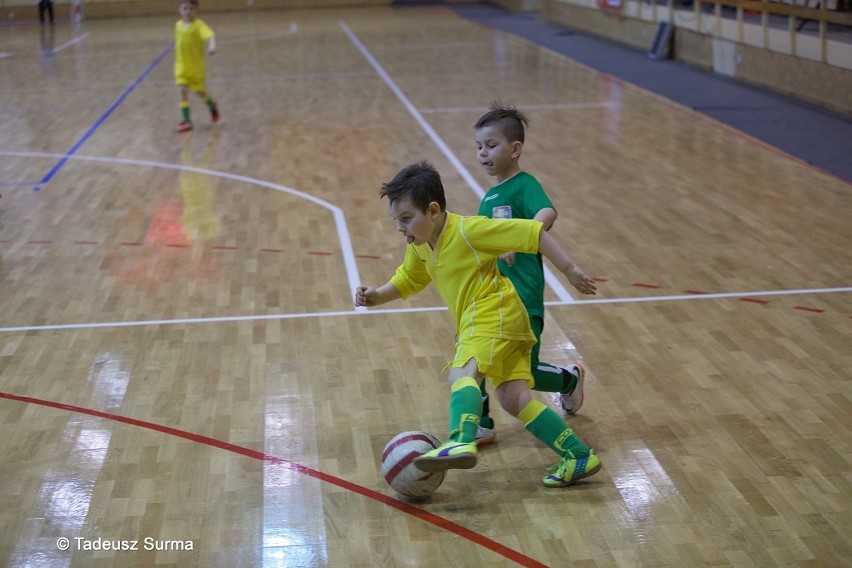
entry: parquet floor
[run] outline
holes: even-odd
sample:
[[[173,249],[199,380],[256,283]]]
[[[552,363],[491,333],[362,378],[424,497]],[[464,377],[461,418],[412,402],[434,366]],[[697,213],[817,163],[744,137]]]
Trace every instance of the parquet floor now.
[[[849,185],[702,116],[512,36],[470,23],[439,6],[203,14],[217,34],[219,52],[209,60],[209,87],[224,117],[211,126],[201,101],[191,100],[196,130],[181,136],[171,49],[173,18],[89,20],[78,26],[57,25],[52,38],[36,25],[0,27],[0,354],[0,565],[12,567],[282,566],[835,567],[852,564],[852,191]],[[452,350],[453,326],[435,291],[366,312],[351,307],[354,285],[384,283],[402,258],[404,245],[378,198],[378,187],[409,162],[428,158],[443,174],[451,211],[473,213],[490,181],[475,161],[472,124],[495,98],[518,105],[532,119],[521,164],[544,184],[560,214],[552,233],[601,284],[598,297],[573,299],[557,277],[549,289],[543,357],[557,364],[580,358],[589,370],[584,407],[569,423],[602,455],[602,473],[561,491],[539,485],[554,456],[497,408],[498,442],[483,449],[477,468],[451,472],[431,501],[414,504],[399,500],[379,475],[379,456],[386,441],[402,430],[425,430],[446,437],[447,393],[441,370]]]

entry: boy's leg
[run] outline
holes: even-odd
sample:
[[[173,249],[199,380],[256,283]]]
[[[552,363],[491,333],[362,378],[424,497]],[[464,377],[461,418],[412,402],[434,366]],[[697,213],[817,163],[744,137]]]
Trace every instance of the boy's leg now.
[[[203,99],[209,110],[211,115],[211,119],[213,123],[218,122],[219,118],[219,114],[218,107],[212,97],[205,90],[201,90],[198,94]]]
[[[477,392],[478,388],[476,380],[470,376],[464,376],[452,382],[450,401],[449,440],[464,443],[469,443],[475,440],[481,407],[481,398]]]
[[[521,420],[527,430],[552,449],[562,458],[555,472],[545,477],[542,482],[548,487],[562,487],[595,473],[601,468],[600,461],[592,449],[583,442],[555,411],[545,404],[532,398],[527,380],[521,378],[529,367],[529,355],[519,349],[506,357],[503,363],[503,377],[497,378],[491,377],[492,382],[496,383],[496,393],[503,407],[511,414]]]
[[[210,111],[211,117],[212,122],[214,123],[218,122],[220,116],[219,114],[218,107],[212,97],[208,97],[205,102],[206,102]]]
[[[182,120],[178,127],[178,132],[184,132],[192,130],[192,124],[190,116],[190,105],[188,95],[188,89],[187,85],[183,84],[179,85],[181,98],[180,105]]]
[[[578,362],[568,366],[564,371],[574,377],[573,385],[560,392],[559,401],[562,408],[567,414],[574,414],[579,410],[583,403],[584,399],[584,391],[585,369],[583,365]]]
[[[593,450],[583,442],[555,411],[540,401],[533,399],[524,407],[518,415],[518,419],[523,423],[526,429],[544,443],[553,449],[562,458],[554,471],[543,478],[543,484],[549,487],[564,487],[576,481],[597,473],[601,467],[600,460]]]
[[[484,377],[480,383],[480,389],[482,404],[482,412],[476,436],[476,443],[480,446],[494,442],[496,438],[496,429],[493,419],[490,415],[490,400],[486,388],[486,380]]]
[[[573,364],[563,368],[540,361],[539,356],[541,344],[540,339],[544,325],[544,319],[539,316],[530,316],[531,326],[537,340],[531,354],[531,369],[534,380],[533,390],[541,392],[551,392],[560,393],[560,403],[565,413],[574,414],[579,409],[583,401],[583,382],[585,371],[581,364]]]
[[[540,339],[543,329],[544,322],[542,317],[530,315],[531,329],[536,337],[536,342],[532,349],[530,356],[532,373],[534,378],[533,389],[542,392],[561,392],[566,386],[567,377],[563,374],[562,369],[544,363],[539,370]],[[496,432],[493,421],[489,414],[489,401],[485,386],[487,381],[483,380],[480,386],[483,399],[483,413],[480,420],[480,426],[477,433],[477,444],[481,446],[493,442],[496,438]]]
[[[590,448],[580,440],[574,432],[554,410],[545,404],[535,399],[531,399],[516,416],[534,436],[550,447],[561,456],[584,456],[589,454]]]
[[[453,469],[467,469],[476,466],[476,445],[475,440],[482,404],[479,387],[479,380],[483,376],[477,371],[475,359],[471,359],[464,367],[454,367],[450,372],[449,381],[451,393],[450,402],[449,440],[436,449],[422,455],[414,460],[415,466],[424,471],[431,472]]]
[[[496,431],[494,422],[490,415],[490,401],[486,386],[487,381],[484,376],[480,381],[480,389],[482,404],[482,409],[476,435],[476,445],[481,446],[494,442],[496,438]],[[455,340],[458,342],[458,335]]]

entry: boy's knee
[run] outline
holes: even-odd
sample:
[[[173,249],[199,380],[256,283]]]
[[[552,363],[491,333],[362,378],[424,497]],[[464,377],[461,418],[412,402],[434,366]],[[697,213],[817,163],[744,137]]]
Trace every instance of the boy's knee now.
[[[517,418],[520,413],[532,399],[527,381],[525,380],[510,380],[499,385],[495,392],[502,408],[512,416]]]
[[[471,387],[479,391],[480,389],[478,380],[474,378],[469,376],[461,377],[454,380],[448,380],[449,388],[451,393],[467,387]]]
[[[463,377],[473,377],[479,379],[483,378],[483,374],[479,372],[477,363],[475,358],[470,358],[462,367],[454,366],[450,369],[448,378],[451,385],[456,379]]]

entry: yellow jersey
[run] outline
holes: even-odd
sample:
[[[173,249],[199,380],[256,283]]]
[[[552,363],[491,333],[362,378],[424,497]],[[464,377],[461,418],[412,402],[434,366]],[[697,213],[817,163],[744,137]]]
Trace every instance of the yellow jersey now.
[[[390,281],[405,299],[420,291],[432,281],[456,321],[457,333],[460,339],[477,336],[511,340],[536,341],[530,326],[527,311],[510,280],[499,273],[497,260],[500,255],[510,251],[537,253],[542,222],[522,219],[492,219],[482,216],[463,216],[448,212],[444,227],[433,251],[428,243],[407,245],[405,258]]]
[[[203,79],[206,74],[205,60],[206,44],[215,35],[210,27],[199,18],[187,23],[180,19],[175,26],[175,65],[174,74],[176,78],[196,78]]]

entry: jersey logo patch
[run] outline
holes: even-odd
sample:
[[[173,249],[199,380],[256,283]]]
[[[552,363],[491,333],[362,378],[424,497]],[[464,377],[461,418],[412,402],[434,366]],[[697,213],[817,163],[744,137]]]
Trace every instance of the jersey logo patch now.
[[[494,194],[485,198],[483,201],[485,202],[499,197],[499,192],[498,194]]]
[[[495,207],[492,210],[492,218],[497,219],[508,219],[512,218],[512,211],[511,206],[507,205]]]

